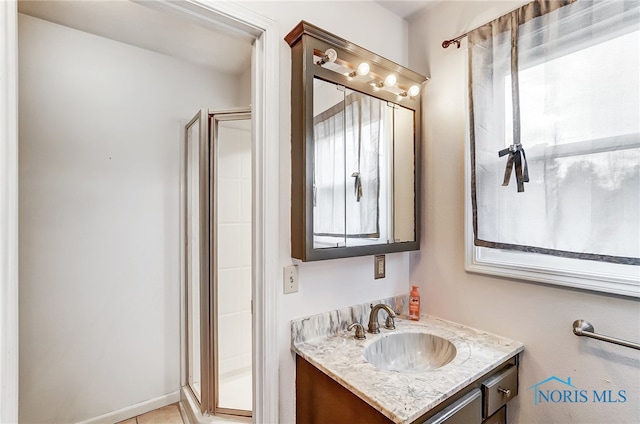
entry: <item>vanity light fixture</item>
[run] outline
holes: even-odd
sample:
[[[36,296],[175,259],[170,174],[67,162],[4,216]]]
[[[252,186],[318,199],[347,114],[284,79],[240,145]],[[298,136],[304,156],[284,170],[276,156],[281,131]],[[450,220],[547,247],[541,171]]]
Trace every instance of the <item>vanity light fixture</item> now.
[[[331,48],[329,48],[324,52],[324,56],[317,62],[315,63],[318,65],[322,65],[326,63],[330,63],[335,62],[338,56],[336,50]]]
[[[420,92],[420,85],[411,85],[408,89],[404,82],[399,82],[396,73],[391,73],[383,78],[383,74],[376,70],[372,69],[371,64],[367,61],[360,62],[356,67],[357,62],[345,60],[345,58],[338,58],[338,54],[336,50],[332,48],[328,48],[323,52],[318,49],[314,49],[313,53],[314,57],[314,63],[319,66],[342,75],[350,79],[360,77],[369,77],[359,79],[363,82],[368,79],[367,83],[372,87],[373,91],[377,91],[381,89],[396,97],[396,102],[400,102],[404,99],[410,99],[415,100]]]
[[[368,63],[364,62],[360,64],[357,69],[357,74],[361,76],[365,76],[369,74],[370,70],[370,66]]]
[[[414,97],[418,95],[420,91],[420,87],[416,85],[414,85],[409,88],[408,93],[409,96]]]
[[[383,96],[394,96],[389,98],[390,101],[400,102],[415,101],[418,97],[420,93],[420,84],[408,85],[416,81],[407,81],[404,74],[395,72],[389,67],[384,68],[379,66],[380,64],[365,57],[349,54],[340,53],[340,58],[336,49],[324,46],[321,48],[313,48],[313,63],[318,66],[347,78],[350,81],[355,78],[354,84],[364,83],[370,86],[373,92],[381,91]]]
[[[415,85],[413,85],[406,91],[399,94],[399,96],[405,97],[409,96],[410,97],[414,97],[418,95],[420,91],[420,90],[419,86]]]
[[[356,70],[350,73],[349,72],[349,77],[361,76],[365,76],[369,74],[370,70],[370,66],[367,62],[364,62],[360,63]]]
[[[385,79],[384,82],[384,86],[389,87],[394,87],[397,81],[397,77],[393,74],[389,74]]]

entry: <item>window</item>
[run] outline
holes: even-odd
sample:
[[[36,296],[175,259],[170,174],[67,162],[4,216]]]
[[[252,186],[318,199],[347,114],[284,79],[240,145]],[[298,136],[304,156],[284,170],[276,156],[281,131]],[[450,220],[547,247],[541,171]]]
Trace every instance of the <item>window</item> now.
[[[591,2],[579,0],[575,2],[533,2],[478,29],[469,34],[470,86],[470,143],[467,241],[467,270],[560,284],[640,297],[640,106],[640,3],[620,1]],[[507,155],[499,157],[498,152],[506,149]]]

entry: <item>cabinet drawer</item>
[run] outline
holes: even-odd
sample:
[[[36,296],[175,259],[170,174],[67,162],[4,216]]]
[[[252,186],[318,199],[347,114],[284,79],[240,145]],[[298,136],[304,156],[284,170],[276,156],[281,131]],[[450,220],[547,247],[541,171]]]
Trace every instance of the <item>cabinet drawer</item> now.
[[[482,382],[482,388],[484,401],[483,410],[483,417],[489,417],[510,400],[518,395],[517,372],[517,367],[512,365],[500,372],[491,376]]]
[[[506,405],[499,409],[499,410],[484,421],[483,420],[483,424],[506,424]]]
[[[482,422],[481,411],[482,407],[480,390],[476,388],[446,408],[423,423],[424,424],[479,424]]]

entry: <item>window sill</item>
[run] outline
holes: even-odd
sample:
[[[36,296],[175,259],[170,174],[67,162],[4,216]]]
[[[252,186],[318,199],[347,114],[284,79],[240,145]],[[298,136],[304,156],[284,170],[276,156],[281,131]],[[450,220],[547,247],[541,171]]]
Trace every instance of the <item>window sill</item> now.
[[[567,258],[533,253],[495,249],[475,246],[473,233],[469,167],[467,162],[466,172],[465,205],[465,268],[467,272],[491,275],[500,277],[531,281],[631,297],[640,298],[640,267],[636,266]]]
[[[610,264],[563,258],[549,257],[537,254],[505,251],[473,246],[473,240],[468,242],[465,264],[465,271],[470,272],[545,283],[638,298],[640,298],[640,280],[638,267],[627,265]]]

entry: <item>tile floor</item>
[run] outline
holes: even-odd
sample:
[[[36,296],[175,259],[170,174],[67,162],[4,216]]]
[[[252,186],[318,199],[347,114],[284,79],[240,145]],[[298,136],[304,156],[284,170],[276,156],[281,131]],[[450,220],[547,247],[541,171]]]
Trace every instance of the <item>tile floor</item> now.
[[[117,424],[184,424],[180,414],[178,404],[172,404],[130,419],[123,421]]]

